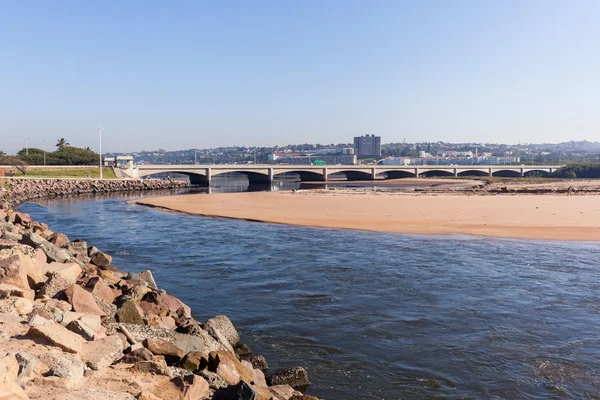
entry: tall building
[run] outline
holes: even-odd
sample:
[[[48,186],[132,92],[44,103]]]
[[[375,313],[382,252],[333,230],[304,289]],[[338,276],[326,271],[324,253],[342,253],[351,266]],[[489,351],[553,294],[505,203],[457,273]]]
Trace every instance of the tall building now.
[[[381,158],[381,137],[373,135],[364,135],[366,136],[354,137],[354,146],[356,154],[358,158]]]

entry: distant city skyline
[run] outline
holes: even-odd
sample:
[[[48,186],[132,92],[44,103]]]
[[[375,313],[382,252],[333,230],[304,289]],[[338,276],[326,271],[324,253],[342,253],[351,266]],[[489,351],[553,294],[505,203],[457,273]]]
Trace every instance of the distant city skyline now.
[[[15,2],[4,4],[0,18],[0,50],[5,56],[0,64],[0,150],[12,154],[24,147],[26,136],[30,147],[53,149],[57,139],[64,137],[74,146],[98,149],[97,125],[103,125],[103,148],[105,152],[233,146],[269,146],[293,143],[351,143],[353,137],[372,133],[382,138],[382,143],[411,142],[557,143],[572,140],[600,140],[600,82],[597,78],[600,62],[596,40],[600,35],[599,2],[544,0],[485,2],[470,0],[451,2],[382,0],[373,2],[346,0],[291,2],[261,1],[246,3],[84,2],[66,1],[31,4]]]

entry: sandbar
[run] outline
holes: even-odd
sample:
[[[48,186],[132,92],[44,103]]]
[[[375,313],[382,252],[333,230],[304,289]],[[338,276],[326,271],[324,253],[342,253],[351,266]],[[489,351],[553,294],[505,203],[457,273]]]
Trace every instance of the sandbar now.
[[[314,227],[362,230],[411,234],[440,235],[460,234],[508,238],[574,241],[600,241],[600,196],[534,195],[469,195],[448,193],[428,194],[340,190],[310,190],[297,193],[287,192],[268,192],[221,194],[197,194],[161,197],[135,200],[134,203],[187,214]]]

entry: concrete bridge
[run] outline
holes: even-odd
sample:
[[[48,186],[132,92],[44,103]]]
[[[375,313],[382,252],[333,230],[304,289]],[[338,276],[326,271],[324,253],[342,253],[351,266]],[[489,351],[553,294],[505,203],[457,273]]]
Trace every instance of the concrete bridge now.
[[[522,165],[422,165],[418,166],[388,165],[343,165],[329,166],[307,165],[283,165],[225,164],[223,165],[130,165],[122,172],[133,178],[141,178],[160,173],[181,173],[189,176],[191,184],[210,185],[212,178],[219,175],[231,173],[237,173],[246,175],[251,183],[269,183],[286,173],[293,173],[298,175],[301,181],[326,181],[332,174],[344,174],[349,181],[364,180],[387,179],[427,176],[508,176],[521,177],[536,174],[547,176],[562,166]]]

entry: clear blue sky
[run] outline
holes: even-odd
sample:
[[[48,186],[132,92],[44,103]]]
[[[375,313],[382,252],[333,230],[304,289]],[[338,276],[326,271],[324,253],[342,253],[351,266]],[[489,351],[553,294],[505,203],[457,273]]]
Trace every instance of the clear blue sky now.
[[[53,147],[58,137],[65,137],[72,145],[98,147],[96,125],[104,125],[104,151],[122,151],[248,145],[351,142],[353,136],[368,133],[381,134],[383,142],[408,141],[556,142],[570,140],[600,140],[600,1],[517,0],[389,1],[316,0],[180,2],[150,1],[60,1],[4,1],[0,13],[0,149],[11,153],[23,147],[28,135],[30,147]]]

